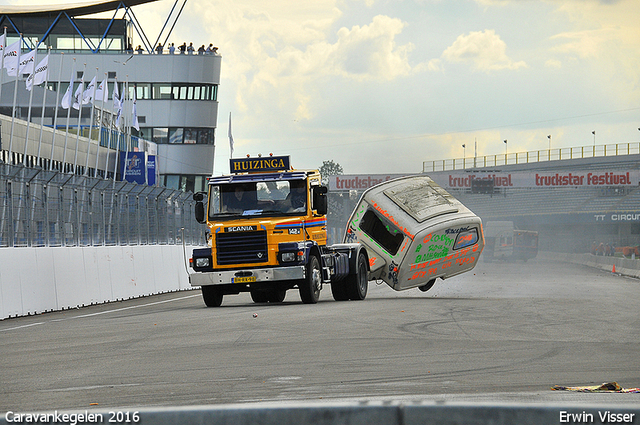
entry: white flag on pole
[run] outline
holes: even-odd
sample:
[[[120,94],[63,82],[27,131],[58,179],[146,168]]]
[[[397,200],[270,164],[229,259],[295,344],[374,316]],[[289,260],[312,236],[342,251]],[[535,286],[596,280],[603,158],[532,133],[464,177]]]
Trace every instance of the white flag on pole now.
[[[116,129],[119,129],[120,125],[120,121],[122,110],[123,103],[121,99],[120,98],[117,80],[114,84],[113,99],[113,106],[114,110],[117,114],[116,122],[115,123]]]
[[[120,129],[120,122],[122,114],[122,108],[120,107],[117,111],[117,115],[115,125],[117,130],[119,131]]]
[[[231,129],[231,113],[230,111],[229,117],[228,134],[230,149],[230,157],[233,158],[234,146],[234,142]]]
[[[137,129],[135,130],[140,130],[137,113],[136,91],[134,88],[133,93],[133,104],[132,111],[133,117],[132,126]]]
[[[102,80],[102,81],[96,90],[95,96],[95,100],[98,100],[103,102],[107,102],[108,100],[108,89],[107,80],[106,78]]]
[[[122,108],[122,102],[120,98],[117,80],[114,84],[113,99],[113,106],[114,110],[117,110]]]
[[[20,42],[22,40],[18,40],[3,50],[4,60],[4,68],[6,69],[9,76],[16,76],[17,74],[19,58]]]
[[[69,109],[71,105],[72,96],[72,92],[74,84],[74,74],[72,70],[72,72],[70,82],[68,87],[63,97],[61,102],[61,106],[65,109]]]
[[[35,64],[35,59],[36,49],[34,49],[29,52],[25,54],[20,56],[19,71],[20,74],[29,74],[33,73],[34,68]]]
[[[73,108],[77,110],[80,110],[81,103],[82,101],[82,97],[84,90],[84,83],[85,82],[81,81],[74,94],[74,99]]]
[[[0,35],[0,50],[3,50],[5,46],[6,42],[6,35],[3,33],[4,34]]]
[[[30,74],[26,81],[26,87],[30,92],[34,84],[38,85],[48,80],[48,64],[49,54],[43,59],[42,59],[32,74]]]
[[[81,102],[84,104],[88,104],[93,101],[94,89],[96,85],[96,80],[97,76],[94,76],[94,77],[91,81],[87,86],[87,87],[84,91],[82,97],[83,101]]]

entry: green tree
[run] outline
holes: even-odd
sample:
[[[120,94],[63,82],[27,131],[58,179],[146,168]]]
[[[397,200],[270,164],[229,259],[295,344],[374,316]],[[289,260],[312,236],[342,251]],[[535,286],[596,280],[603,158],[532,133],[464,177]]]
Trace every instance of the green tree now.
[[[329,176],[338,175],[343,175],[343,170],[342,166],[338,163],[337,163],[332,160],[327,161],[323,161],[323,163],[319,170],[322,177],[322,181],[323,185],[328,185]]]

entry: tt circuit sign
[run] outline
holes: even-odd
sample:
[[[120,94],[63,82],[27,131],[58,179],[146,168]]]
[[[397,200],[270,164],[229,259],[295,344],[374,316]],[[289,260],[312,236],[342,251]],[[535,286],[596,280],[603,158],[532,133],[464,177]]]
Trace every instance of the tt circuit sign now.
[[[602,214],[594,214],[593,216],[596,222],[617,223],[640,223],[640,213],[636,211],[637,212],[618,212]]]

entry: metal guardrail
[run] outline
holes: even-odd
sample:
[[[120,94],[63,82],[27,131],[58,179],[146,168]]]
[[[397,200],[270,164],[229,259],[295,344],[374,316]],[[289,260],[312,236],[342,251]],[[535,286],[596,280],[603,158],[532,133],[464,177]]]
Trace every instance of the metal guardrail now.
[[[203,244],[205,228],[195,221],[192,194],[170,189],[117,181],[7,164],[0,164],[0,247],[35,247],[182,244],[182,233],[180,229],[184,227],[184,241],[188,244]]]
[[[623,143],[564,148],[551,149],[523,152],[453,159],[430,161],[423,161],[423,173],[431,172],[455,170],[471,168],[483,168],[500,166],[561,160],[610,156],[640,154],[640,142]]]
[[[147,425],[229,424],[238,425],[248,424],[257,425],[296,425],[303,424],[326,425],[465,425],[532,425],[570,423],[636,423],[640,413],[639,407],[617,405],[596,407],[580,403],[548,405],[532,404],[428,403],[364,403],[342,403],[315,405],[284,405],[276,407],[257,405],[210,406],[171,408],[124,409],[69,411],[60,411],[41,413],[8,411],[0,417],[0,424],[35,422],[39,419],[38,423],[77,424],[118,422],[116,423],[139,423]]]

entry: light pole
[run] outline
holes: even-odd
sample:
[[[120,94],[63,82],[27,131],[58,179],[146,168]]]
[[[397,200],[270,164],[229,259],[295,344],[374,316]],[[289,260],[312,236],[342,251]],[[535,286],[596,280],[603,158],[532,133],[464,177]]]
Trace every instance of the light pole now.
[[[594,146],[596,145],[596,131],[594,131],[596,130],[592,131],[593,136]]]
[[[466,144],[462,144],[463,150],[463,169],[466,168]]]

